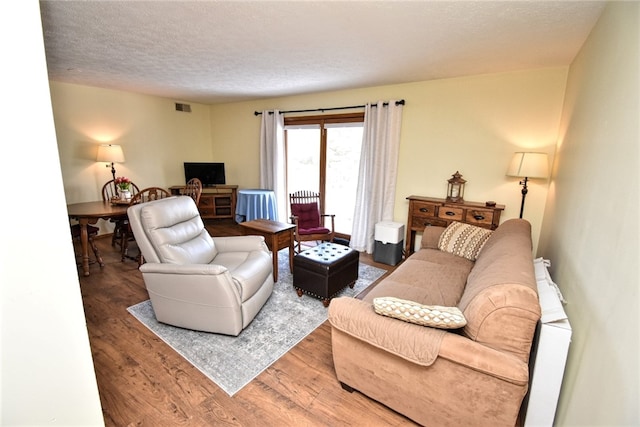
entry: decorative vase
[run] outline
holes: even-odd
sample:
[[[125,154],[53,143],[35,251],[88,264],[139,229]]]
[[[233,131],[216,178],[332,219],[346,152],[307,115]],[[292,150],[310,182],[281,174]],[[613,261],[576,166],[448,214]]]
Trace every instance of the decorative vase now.
[[[120,193],[120,199],[123,200],[130,200],[132,196],[131,197],[131,192],[128,190],[121,190]]]

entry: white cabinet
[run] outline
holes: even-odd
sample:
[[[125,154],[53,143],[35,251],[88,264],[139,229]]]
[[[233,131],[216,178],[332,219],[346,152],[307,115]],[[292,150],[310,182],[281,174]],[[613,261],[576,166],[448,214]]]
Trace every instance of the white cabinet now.
[[[562,295],[548,273],[548,261],[538,258],[534,262],[538,290],[542,314],[541,320],[538,325],[530,359],[531,374],[530,387],[527,399],[524,426],[528,427],[553,426],[559,396],[561,388],[572,332],[570,324],[562,305]]]

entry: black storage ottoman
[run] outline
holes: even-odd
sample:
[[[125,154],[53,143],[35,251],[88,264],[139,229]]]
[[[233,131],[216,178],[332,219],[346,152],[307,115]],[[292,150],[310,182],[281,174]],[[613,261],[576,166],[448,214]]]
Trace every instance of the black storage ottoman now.
[[[325,307],[329,306],[330,299],[347,286],[353,288],[358,277],[359,259],[359,253],[351,248],[342,245],[331,243],[323,243],[317,246],[304,251],[294,257],[293,268],[293,285],[300,297],[305,293],[320,299]]]

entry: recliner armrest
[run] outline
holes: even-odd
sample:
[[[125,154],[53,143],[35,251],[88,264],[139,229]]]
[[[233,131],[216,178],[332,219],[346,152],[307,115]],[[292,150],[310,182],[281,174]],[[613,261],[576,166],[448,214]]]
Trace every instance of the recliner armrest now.
[[[183,275],[218,275],[226,273],[228,269],[222,265],[212,264],[174,264],[152,263],[145,263],[139,268],[142,273],[180,274]]]
[[[261,251],[270,252],[266,244],[263,236],[251,235],[246,236],[218,237],[213,237],[212,239],[218,252],[242,252]]]

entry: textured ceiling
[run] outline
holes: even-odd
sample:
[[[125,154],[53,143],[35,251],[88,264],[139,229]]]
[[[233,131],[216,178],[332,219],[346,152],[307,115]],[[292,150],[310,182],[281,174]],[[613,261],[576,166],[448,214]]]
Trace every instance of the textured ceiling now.
[[[601,13],[606,2],[560,1],[185,1],[58,1],[40,1],[47,61],[51,80],[148,94],[184,101],[209,104],[446,78],[459,76],[568,65],[576,55]]]

